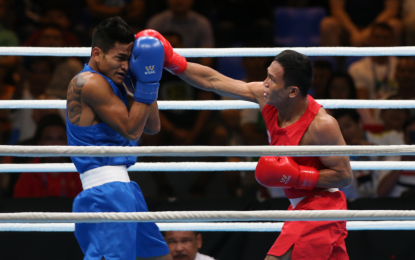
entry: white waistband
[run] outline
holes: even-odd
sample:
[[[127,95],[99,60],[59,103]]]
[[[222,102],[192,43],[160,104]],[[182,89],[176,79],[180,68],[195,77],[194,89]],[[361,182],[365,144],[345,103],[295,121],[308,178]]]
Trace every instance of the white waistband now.
[[[80,174],[80,177],[82,184],[84,190],[88,189],[108,183],[113,182],[131,182],[127,171],[126,166],[122,165],[120,166],[104,166],[92,169]]]
[[[294,210],[295,208],[298,204],[300,202],[305,198],[307,197],[305,196],[303,197],[291,199],[289,199],[291,204],[292,204],[293,208]],[[330,188],[322,191],[324,191],[335,192],[340,190],[337,188]]]

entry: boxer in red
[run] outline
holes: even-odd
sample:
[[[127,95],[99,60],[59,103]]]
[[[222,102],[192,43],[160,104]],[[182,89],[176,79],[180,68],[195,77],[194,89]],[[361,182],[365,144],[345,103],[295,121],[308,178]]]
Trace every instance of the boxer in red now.
[[[228,97],[255,102],[259,104],[267,127],[270,145],[346,145],[336,120],[328,114],[312,97],[307,95],[313,80],[313,70],[311,61],[308,57],[292,50],[286,50],[277,55],[268,68],[268,75],[264,82],[251,82],[247,83],[229,78],[208,67],[193,63],[187,63],[185,59],[173,51],[169,43],[159,34],[153,30],[145,30],[138,34],[157,37],[163,44],[165,51],[165,61],[169,63],[164,67],[195,87]],[[289,210],[347,210],[345,195],[336,189],[350,185],[353,177],[348,156],[328,156],[326,157],[260,157],[255,173],[257,179],[263,186],[284,188],[285,194],[291,202]],[[344,240],[347,235],[346,221],[286,221],[280,235],[275,243],[269,251],[265,260],[284,260],[288,259],[299,260],[325,260],[330,259],[343,260],[348,258]]]

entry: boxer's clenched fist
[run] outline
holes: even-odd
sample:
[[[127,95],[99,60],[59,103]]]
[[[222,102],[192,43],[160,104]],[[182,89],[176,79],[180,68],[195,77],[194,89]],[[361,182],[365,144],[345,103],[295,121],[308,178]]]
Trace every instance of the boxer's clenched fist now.
[[[161,43],[157,38],[145,36],[146,37],[139,37],[134,41],[133,48],[130,60],[130,70],[137,80],[134,92],[134,100],[142,103],[151,104],[156,100],[158,95],[159,81],[162,75],[162,70],[164,58],[164,51]]]
[[[150,29],[146,29],[136,34],[136,39],[143,36],[149,36],[157,38],[162,44],[164,48],[164,52],[165,56],[164,61],[164,68],[174,75],[176,75],[180,74],[184,72],[187,66],[187,61],[184,57],[180,55],[175,52],[174,51],[171,45],[160,33],[155,30]]]
[[[319,171],[312,167],[300,166],[290,157],[282,157],[262,156],[258,162],[255,172],[255,176],[258,182],[264,186],[268,187],[289,188],[293,188],[309,190],[313,189],[316,185],[318,181],[319,175]]]

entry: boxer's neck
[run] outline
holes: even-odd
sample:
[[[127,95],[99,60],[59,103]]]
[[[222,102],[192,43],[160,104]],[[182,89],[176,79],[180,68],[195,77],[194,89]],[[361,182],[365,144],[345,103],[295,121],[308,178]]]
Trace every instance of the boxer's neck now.
[[[282,104],[277,105],[276,107],[278,110],[278,123],[279,127],[283,128],[288,126],[298,121],[305,112],[308,106],[309,102],[307,96],[306,97],[298,96],[289,101]]]

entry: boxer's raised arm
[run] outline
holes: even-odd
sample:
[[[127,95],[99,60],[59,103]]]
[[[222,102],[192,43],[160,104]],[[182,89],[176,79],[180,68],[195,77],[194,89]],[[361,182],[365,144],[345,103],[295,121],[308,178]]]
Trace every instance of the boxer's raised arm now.
[[[157,101],[155,101],[150,107],[149,115],[148,117],[143,131],[147,134],[152,135],[159,133],[161,129],[161,125],[158,107]]]
[[[197,88],[208,91],[212,91],[222,96],[254,102],[261,104],[264,103],[263,93],[264,94],[262,82],[254,82],[248,83],[227,77],[216,71],[208,67],[198,64],[189,62],[186,69],[183,73],[178,75],[182,79],[191,85]]]
[[[327,168],[319,171],[319,179],[316,187],[325,188],[340,188],[349,186],[353,179],[353,174],[351,169],[349,157],[347,156],[323,156],[319,157],[321,161]],[[324,112],[322,116],[317,116],[310,126],[308,131],[310,132],[313,145],[346,145],[337,122],[334,118]]]
[[[92,109],[99,118],[101,120],[111,128],[128,140],[138,140],[142,133],[149,114],[151,105],[138,102],[133,103],[129,111],[123,102],[115,95],[108,82],[102,77],[100,75],[94,74],[86,81],[82,89],[81,98],[84,103]]]

